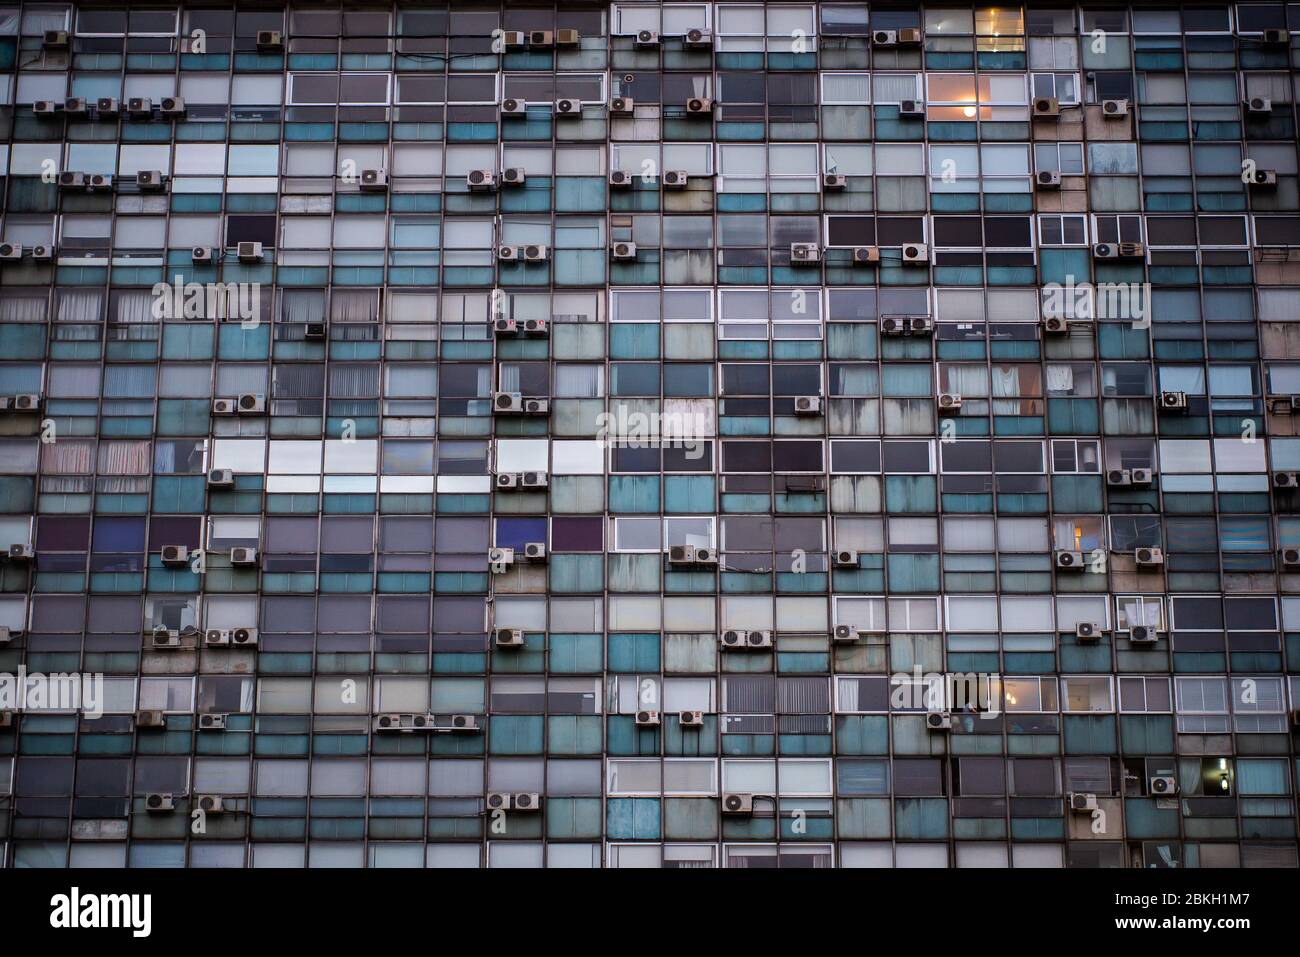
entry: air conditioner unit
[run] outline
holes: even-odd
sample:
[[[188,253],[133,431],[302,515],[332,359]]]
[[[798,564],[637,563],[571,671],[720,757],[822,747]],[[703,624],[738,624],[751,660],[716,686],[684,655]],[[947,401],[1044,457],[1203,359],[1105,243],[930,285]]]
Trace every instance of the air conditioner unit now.
[[[524,557],[527,561],[534,562],[544,562],[547,558],[547,551],[545,542],[531,542],[524,545]]]
[[[821,261],[821,249],[816,243],[792,243],[790,249],[790,256],[792,264],[814,264]]]
[[[686,171],[669,170],[664,172],[662,180],[664,188],[673,189],[685,189],[688,184],[688,175]]]
[[[553,31],[541,30],[534,30],[529,32],[528,39],[528,46],[536,48],[549,48],[555,46],[555,36]]]
[[[517,392],[493,392],[493,413],[504,414],[522,412],[522,394]]]
[[[907,317],[887,316],[882,316],[879,323],[880,333],[884,336],[893,337],[906,335],[909,330]]]
[[[1107,485],[1114,487],[1123,487],[1132,485],[1132,469],[1109,469],[1106,474]]]
[[[548,487],[548,473],[540,471],[530,471],[521,473],[521,485],[525,488],[544,489]]]
[[[170,629],[164,626],[158,626],[152,631],[150,644],[153,649],[160,649],[179,648],[181,644],[180,632],[176,629]]]
[[[87,187],[92,190],[112,190],[114,183],[113,176],[106,174],[91,174],[86,181]]]
[[[635,260],[637,257],[637,247],[635,243],[629,242],[618,242],[611,245],[611,258],[615,260]]]
[[[35,551],[34,546],[30,543],[22,542],[9,545],[6,554],[9,561],[15,561],[19,562],[30,561],[35,558]]]
[[[1136,644],[1154,644],[1158,639],[1158,635],[1157,631],[1154,627],[1143,624],[1135,624],[1130,627],[1129,634],[1129,642]]]
[[[796,415],[814,416],[822,414],[822,398],[819,396],[801,396],[794,399],[794,410]]]
[[[450,716],[450,730],[454,732],[476,732],[480,730],[478,716],[473,714],[454,714]]]
[[[1077,622],[1075,628],[1075,636],[1078,641],[1097,641],[1101,636],[1102,629],[1099,624],[1092,622]]]
[[[546,262],[549,258],[549,247],[538,244],[531,244],[522,247],[522,255],[524,260],[528,262]]]
[[[6,625],[0,625],[0,644],[7,644],[13,640],[22,636],[22,631]]]
[[[772,648],[774,643],[772,631],[764,630],[750,630],[743,633],[746,647],[753,649]]]
[[[702,728],[704,725],[704,713],[701,711],[684,711],[679,714],[679,725],[684,728]]]
[[[647,29],[638,31],[635,38],[635,45],[643,47],[659,46],[659,33]]]
[[[213,628],[205,631],[204,636],[204,645],[210,647],[219,647],[230,646],[234,643],[231,629],[221,629]]]
[[[1135,549],[1134,554],[1135,561],[1138,566],[1147,566],[1151,567],[1163,565],[1164,561],[1164,557],[1161,549],[1153,547],[1140,547]]]
[[[1041,324],[1044,334],[1051,335],[1065,335],[1069,333],[1069,322],[1064,318],[1056,316],[1050,316],[1042,319]]]
[[[21,260],[23,253],[23,248],[21,244],[8,243],[0,244],[0,261],[17,261]]]
[[[65,99],[63,107],[66,114],[73,116],[85,116],[89,114],[89,104],[85,97],[69,97]]]
[[[1101,104],[1101,113],[1104,118],[1121,118],[1129,116],[1130,112],[1130,101],[1127,99],[1104,99]]]
[[[635,725],[641,727],[659,727],[661,724],[661,715],[659,711],[643,710],[638,710],[635,715]]]
[[[303,337],[305,341],[321,341],[326,339],[327,335],[327,324],[323,322],[317,322],[313,323],[306,323],[303,327]]]
[[[871,246],[862,246],[853,248],[853,263],[864,264],[880,263],[880,252],[879,247]]]
[[[263,246],[261,242],[251,241],[242,241],[237,244],[236,251],[237,257],[240,262],[247,263],[254,263],[261,262],[263,258]]]
[[[215,257],[212,247],[202,246],[197,246],[192,248],[191,253],[192,262],[196,264],[209,264],[214,262]]]
[[[1300,548],[1293,548],[1284,548],[1280,550],[1282,565],[1289,568],[1300,567]]]
[[[920,44],[924,38],[921,30],[916,28],[904,28],[897,31],[896,38],[899,45],[915,46]]]
[[[872,32],[872,44],[876,46],[886,47],[890,47],[898,45],[898,31],[892,30],[877,30]]]
[[[504,317],[497,317],[493,323],[493,330],[495,334],[500,335],[515,334],[518,330],[518,325],[516,320]]]
[[[513,117],[526,116],[527,112],[527,106],[525,100],[518,98],[507,98],[502,101],[500,112],[503,117]]]
[[[235,480],[234,472],[230,469],[214,469],[208,472],[207,481],[207,485],[210,487],[220,488],[233,487]]]
[[[1131,470],[1131,480],[1134,485],[1151,485],[1154,480],[1154,471],[1149,468],[1135,468]]]
[[[525,397],[523,401],[523,407],[522,411],[526,415],[542,416],[550,414],[549,403],[549,399],[534,397]]]
[[[111,116],[120,113],[120,104],[118,99],[113,97],[102,97],[97,99],[96,104],[96,110],[98,114],[105,116]]]
[[[937,398],[937,406],[940,414],[950,413],[954,413],[960,410],[962,406],[962,398],[959,394],[951,393],[940,393]]]
[[[162,728],[166,726],[166,720],[164,711],[159,709],[144,709],[136,712],[135,717],[135,726],[138,728]]]
[[[281,31],[267,30],[260,30],[256,36],[256,44],[258,52],[273,52],[282,51],[284,45]]]
[[[723,815],[753,815],[754,795],[745,793],[724,793],[721,797],[721,807]]]
[[[12,728],[14,725],[15,712],[11,710],[0,711],[0,728]]]
[[[713,100],[705,97],[692,97],[687,100],[686,105],[686,112],[692,115],[711,114],[713,110]]]
[[[217,415],[233,415],[237,413],[237,400],[232,398],[215,398],[212,402],[212,414]]]
[[[1122,258],[1141,258],[1145,256],[1145,248],[1142,243],[1134,242],[1121,242],[1118,247],[1118,255]]]
[[[30,412],[40,410],[43,404],[43,395],[39,393],[31,393],[29,394],[18,394],[12,397],[11,402],[13,411],[24,412]]]
[[[145,97],[128,98],[127,105],[127,111],[129,115],[140,117],[152,116],[153,106],[151,98]]]
[[[706,31],[696,28],[687,31],[682,40],[683,46],[689,49],[707,49],[713,47],[713,39],[712,34]]]
[[[921,100],[909,99],[900,101],[898,112],[900,118],[923,118],[925,115],[925,103]]]
[[[842,643],[855,643],[861,638],[861,631],[855,626],[847,624],[840,624],[835,626],[832,632],[832,641]]]
[[[498,260],[504,262],[511,262],[518,261],[522,258],[520,253],[521,247],[509,245],[498,246],[497,255]]]
[[[136,173],[136,186],[142,191],[153,191],[162,190],[165,186],[166,182],[164,174],[158,170],[141,170]]]
[[[521,487],[522,473],[497,473],[495,476],[495,487],[504,490],[512,490]]]
[[[847,177],[843,175],[827,173],[822,176],[822,186],[824,191],[841,191],[845,189],[847,185]]]
[[[668,550],[668,562],[669,566],[678,565],[694,565],[717,564],[717,556],[715,550],[706,546],[680,545],[671,545]]]
[[[1294,471],[1274,471],[1272,483],[1274,488],[1282,489],[1295,488],[1300,487],[1300,472]]]
[[[1054,171],[1040,171],[1036,173],[1035,183],[1040,188],[1060,188],[1061,184],[1061,176],[1060,172]]]
[[[485,192],[494,190],[496,186],[496,177],[494,171],[485,169],[470,171],[466,176],[466,183],[469,190],[473,192]]]
[[[555,31],[554,42],[556,46],[576,46],[580,44],[581,38],[580,30],[569,28],[565,29],[559,29]]]
[[[501,179],[502,185],[511,186],[517,186],[526,184],[526,172],[524,168],[514,167],[503,170]]]
[[[373,730],[378,733],[393,732],[412,733],[418,731],[433,731],[434,723],[430,715],[417,713],[381,713],[376,716],[372,724]]]
[[[1179,789],[1176,779],[1170,776],[1154,776],[1149,779],[1149,793],[1153,795],[1172,795],[1177,793]]]
[[[253,627],[238,627],[231,630],[231,642],[234,646],[250,647],[258,645],[259,630]]]
[[[502,44],[506,49],[519,48],[527,46],[528,35],[521,31],[506,31],[500,34]]]
[[[1267,97],[1252,97],[1245,102],[1246,110],[1248,114],[1266,115],[1271,113],[1273,108],[1272,100]]]
[[[58,183],[59,188],[65,190],[77,190],[86,188],[86,177],[82,172],[76,171],[64,171],[59,174]]]
[[[198,716],[198,726],[200,730],[225,730],[227,726],[227,721],[228,715],[224,713],[205,713]]]
[[[514,549],[509,547],[494,547],[489,549],[488,554],[488,560],[494,571],[503,566],[513,565],[515,556]]]
[[[381,169],[364,169],[361,174],[358,185],[362,191],[375,192],[381,192],[387,190],[389,186],[389,177],[387,172]]]
[[[1084,557],[1081,551],[1060,550],[1055,553],[1055,566],[1060,569],[1079,570],[1084,567]]]
[[[617,116],[633,116],[635,111],[635,104],[633,98],[620,96],[611,98],[609,102],[608,109],[610,115]]]
[[[1286,29],[1266,29],[1261,32],[1261,42],[1266,45],[1276,45],[1289,43],[1290,39],[1290,32]]]
[[[54,246],[45,244],[32,246],[31,252],[31,256],[34,261],[41,262],[49,262],[54,259],[56,250]]]
[[[150,793],[145,796],[144,806],[147,813],[168,813],[174,811],[176,806],[174,796],[170,794],[158,793]]]
[[[161,561],[164,565],[187,565],[190,558],[190,553],[188,547],[181,545],[164,545],[161,549],[160,557]]]
[[[495,628],[492,632],[492,643],[497,648],[523,648],[525,643],[523,629],[513,628]]]
[[[1067,796],[1069,808],[1071,812],[1080,813],[1090,812],[1098,809],[1098,800],[1096,795],[1091,793],[1071,793]]]
[[[927,245],[923,244],[907,244],[902,247],[902,262],[905,264],[928,264],[929,260],[929,249]]]
[[[840,549],[833,552],[833,564],[838,567],[855,568],[859,568],[859,554],[856,550],[844,549]]]
[[[67,30],[45,30],[43,34],[42,45],[43,49],[48,50],[64,50],[69,48],[70,44],[70,36]]]
[[[1033,117],[1056,117],[1060,115],[1061,109],[1058,99],[1051,97],[1037,97],[1033,100],[1032,109]]]
[[[573,116],[581,113],[581,104],[579,100],[568,98],[561,98],[554,101],[554,113],[558,116]]]
[[[163,115],[172,116],[183,116],[186,112],[186,105],[184,99],[180,97],[163,97],[160,102],[160,111]]]
[[[1277,187],[1277,173],[1272,170],[1256,170],[1251,179],[1250,185],[1258,187]]]
[[[194,803],[195,808],[207,814],[224,814],[229,810],[221,796],[209,794],[201,794],[195,796]]]
[[[59,104],[51,100],[41,100],[33,102],[32,107],[33,113],[38,116],[52,116],[57,113]]]
[[[1176,391],[1162,391],[1159,396],[1159,406],[1162,411],[1186,411],[1188,408],[1188,398],[1186,392]]]
[[[238,395],[237,402],[237,410],[239,414],[264,414],[266,410],[266,401],[264,396],[250,393]]]
[[[541,795],[536,792],[519,792],[512,795],[512,809],[517,811],[532,812],[539,811],[541,806]]]
[[[948,730],[952,728],[952,721],[951,714],[946,711],[931,711],[926,714],[926,729],[934,731]]]

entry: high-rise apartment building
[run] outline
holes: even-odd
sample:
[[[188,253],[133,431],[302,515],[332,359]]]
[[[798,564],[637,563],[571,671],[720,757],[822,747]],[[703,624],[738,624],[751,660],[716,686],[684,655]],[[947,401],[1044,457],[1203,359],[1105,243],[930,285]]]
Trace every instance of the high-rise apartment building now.
[[[1300,3],[1014,5],[704,2],[158,5],[0,2],[0,863],[5,867],[1296,867],[1300,691]]]

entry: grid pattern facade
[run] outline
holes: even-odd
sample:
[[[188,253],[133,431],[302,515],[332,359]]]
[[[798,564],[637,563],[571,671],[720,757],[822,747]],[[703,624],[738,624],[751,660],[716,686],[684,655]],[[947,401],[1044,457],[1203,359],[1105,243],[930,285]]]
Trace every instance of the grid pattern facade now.
[[[0,3],[0,546],[0,673],[101,680],[97,713],[10,702],[0,708],[0,861],[4,866],[823,867],[1296,867],[1300,650],[1300,199],[1296,121],[1300,4],[982,7],[801,2],[229,8]]]

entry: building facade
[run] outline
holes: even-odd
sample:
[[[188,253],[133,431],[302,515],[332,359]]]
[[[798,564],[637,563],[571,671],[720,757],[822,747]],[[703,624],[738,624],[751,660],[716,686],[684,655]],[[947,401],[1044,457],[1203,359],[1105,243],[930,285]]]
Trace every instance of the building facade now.
[[[1300,173],[1296,159],[1300,3],[1011,5],[693,2],[188,6],[0,2],[0,173],[0,862],[5,867],[1296,867],[1300,676]]]

